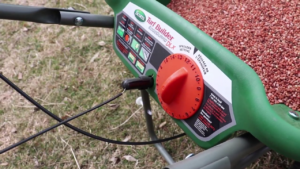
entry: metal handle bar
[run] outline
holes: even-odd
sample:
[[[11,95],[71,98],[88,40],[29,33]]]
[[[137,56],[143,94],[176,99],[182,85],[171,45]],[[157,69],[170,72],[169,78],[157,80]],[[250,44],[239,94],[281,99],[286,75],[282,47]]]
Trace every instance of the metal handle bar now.
[[[53,8],[34,7],[30,6],[14,5],[0,3],[0,19],[16,20],[34,22],[39,23],[52,24],[69,25],[78,26],[99,27],[114,28],[114,17],[110,16],[99,15],[91,14],[88,12],[72,10]]]
[[[214,169],[218,168],[227,169],[243,169],[248,166],[257,159],[268,151],[271,150],[258,140],[251,135],[249,132],[239,137],[236,137],[232,139],[225,142],[185,160],[172,164],[163,169],[183,169],[181,168],[190,169]]]

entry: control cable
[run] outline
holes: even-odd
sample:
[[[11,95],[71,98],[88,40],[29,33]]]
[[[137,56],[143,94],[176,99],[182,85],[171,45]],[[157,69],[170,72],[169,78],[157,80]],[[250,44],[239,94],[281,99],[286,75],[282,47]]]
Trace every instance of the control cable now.
[[[126,84],[123,82],[122,86],[125,90],[112,98],[90,109],[85,111],[65,120],[63,120],[57,116],[41,105],[32,98],[7,78],[0,72],[0,78],[4,81],[15,90],[30,102],[45,113],[50,116],[54,119],[60,122],[55,125],[40,132],[19,142],[8,147],[3,150],[0,151],[0,155],[1,154],[30,140],[42,134],[63,124],[79,133],[91,138],[102,141],[115,144],[128,145],[143,145],[154,144],[168,141],[181,137],[185,135],[185,133],[180,134],[178,135],[163,139],[153,140],[155,141],[133,142],[125,142],[114,140],[109,139],[98,136],[95,135],[80,129],[68,123],[66,123],[85,114],[98,108],[114,100],[122,95],[126,91],[127,87],[124,87]],[[151,84],[149,83],[153,83],[153,79],[151,78],[152,80],[147,79],[147,77],[141,77],[142,85],[144,85],[144,87],[138,86],[135,85],[137,89],[143,89],[147,88],[145,86]],[[134,79],[134,84],[138,83],[139,81],[138,79]],[[134,89],[131,84],[127,86],[131,86],[132,87],[128,87],[129,90]]]

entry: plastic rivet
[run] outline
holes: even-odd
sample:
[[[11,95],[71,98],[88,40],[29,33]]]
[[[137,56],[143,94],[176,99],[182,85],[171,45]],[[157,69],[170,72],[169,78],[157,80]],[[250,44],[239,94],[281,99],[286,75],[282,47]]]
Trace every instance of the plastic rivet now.
[[[297,120],[299,120],[300,116],[299,115],[296,111],[289,111],[289,115],[293,118]]]

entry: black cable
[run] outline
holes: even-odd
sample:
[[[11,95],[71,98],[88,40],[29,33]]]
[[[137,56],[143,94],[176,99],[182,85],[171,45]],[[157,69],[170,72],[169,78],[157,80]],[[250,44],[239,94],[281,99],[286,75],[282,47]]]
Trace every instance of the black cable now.
[[[154,144],[168,141],[181,137],[185,135],[185,133],[180,134],[175,136],[163,139],[159,139],[154,141],[140,142],[125,142],[114,140],[109,139],[98,136],[95,135],[80,129],[68,123],[65,123],[64,125],[88,137],[98,140],[106,142],[115,144],[128,145],[141,145]],[[12,82],[8,79],[0,72],[0,78],[4,81],[15,90],[30,102],[38,108],[54,119],[60,122],[64,121],[63,120],[48,110],[33,99],[23,91],[19,88]]]
[[[41,135],[55,128],[72,120],[90,112],[110,102],[116,99],[122,95],[124,93],[122,92],[110,99],[98,105],[94,106],[94,107],[76,115],[69,118],[60,122],[55,125],[43,130],[42,131],[35,134],[25,139],[20,141],[20,142],[14,144],[0,151],[0,154],[2,154],[24,143],[25,143],[30,140],[35,138],[36,137]]]

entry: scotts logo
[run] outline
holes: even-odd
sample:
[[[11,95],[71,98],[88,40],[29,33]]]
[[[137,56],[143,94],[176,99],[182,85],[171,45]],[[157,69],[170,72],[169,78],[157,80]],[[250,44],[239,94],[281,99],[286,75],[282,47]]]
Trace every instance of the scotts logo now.
[[[134,13],[135,15],[135,16],[139,21],[144,22],[146,21],[146,15],[143,13],[144,12],[138,9],[137,10],[136,9]]]

